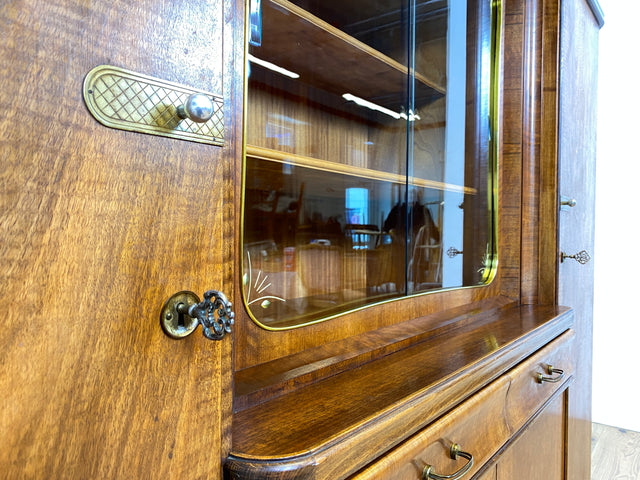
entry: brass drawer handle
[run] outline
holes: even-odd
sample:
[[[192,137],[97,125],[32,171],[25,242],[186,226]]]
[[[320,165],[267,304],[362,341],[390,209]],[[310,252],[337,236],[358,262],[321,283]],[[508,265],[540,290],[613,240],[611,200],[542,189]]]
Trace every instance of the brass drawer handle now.
[[[564,370],[555,368],[551,365],[547,365],[546,371],[550,375],[556,374],[558,376],[554,377],[546,376],[542,373],[538,373],[536,378],[539,383],[547,382],[551,383],[555,383],[561,380],[564,376]]]
[[[434,480],[454,480],[462,478],[472,467],[474,462],[472,454],[460,450],[460,446],[455,443],[451,445],[450,452],[450,456],[454,461],[460,456],[467,459],[468,461],[461,469],[454,473],[449,475],[440,475],[433,472],[433,465],[426,465],[423,470],[422,477],[423,480],[433,479]]]

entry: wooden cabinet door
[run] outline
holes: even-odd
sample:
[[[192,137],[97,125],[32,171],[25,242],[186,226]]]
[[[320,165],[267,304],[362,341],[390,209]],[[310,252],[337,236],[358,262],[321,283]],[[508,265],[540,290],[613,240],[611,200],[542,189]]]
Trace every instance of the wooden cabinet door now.
[[[201,297],[205,289],[219,289],[231,296],[232,251],[229,203],[233,201],[233,161],[241,153],[237,98],[241,98],[243,2],[146,0],[138,1],[5,1],[0,8],[0,54],[2,87],[0,91],[0,257],[0,291],[4,309],[0,339],[0,396],[2,400],[0,470],[8,478],[219,478],[228,441],[224,437],[231,408],[230,377],[231,337],[215,343],[204,338],[199,330],[182,341],[165,336],[158,320],[164,301],[177,291],[192,290]],[[86,73],[98,64],[112,65],[225,96],[226,144],[221,147],[106,128],[93,119],[83,102],[82,85]]]
[[[563,478],[564,472],[565,396],[560,395],[547,405],[516,441],[502,455],[497,464],[497,480],[535,480],[541,478],[559,480]]]
[[[559,194],[576,200],[575,207],[565,207],[559,212],[558,225],[559,230],[558,243],[560,251],[572,256],[583,251],[593,254],[594,236],[595,186],[597,61],[598,47],[598,23],[592,9],[595,3],[584,0],[562,1],[561,22],[560,81],[559,180]],[[577,338],[576,380],[569,393],[568,456],[568,479],[581,480],[590,477],[591,399],[593,291],[593,261],[582,264],[573,259],[567,259],[559,264],[558,289],[558,304],[572,307],[575,312],[575,327]]]
[[[494,465],[491,467],[478,477],[474,480],[497,480],[497,467]]]

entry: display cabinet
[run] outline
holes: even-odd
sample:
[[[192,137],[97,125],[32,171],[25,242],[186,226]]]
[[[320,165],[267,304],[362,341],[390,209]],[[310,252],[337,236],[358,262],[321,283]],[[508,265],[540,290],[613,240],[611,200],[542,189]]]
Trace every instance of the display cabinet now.
[[[592,262],[586,263],[593,246],[593,175],[598,28],[603,20],[595,0],[254,0],[169,2],[23,1],[1,6],[3,64],[0,127],[3,157],[0,234],[3,263],[0,285],[7,309],[1,337],[3,355],[0,470],[8,478],[436,479],[529,480],[543,474],[554,479],[589,479]],[[193,114],[190,104],[204,96],[216,105],[216,115]],[[111,124],[95,114],[98,103],[117,121]],[[117,72],[95,88],[94,73]]]
[[[325,2],[273,0],[249,3],[248,21],[243,202],[235,208],[241,223],[237,277],[243,280],[235,302],[242,307],[234,339],[235,361],[232,449],[224,467],[228,478],[402,478],[481,478],[506,478],[540,434],[548,436],[555,478],[580,478],[586,467],[575,460],[585,443],[572,432],[572,418],[584,416],[568,400],[584,394],[590,373],[577,354],[590,334],[590,319],[575,315],[577,305],[557,306],[558,272],[563,268],[555,231],[560,223],[558,134],[561,84],[561,40],[572,28],[561,24],[559,2]],[[598,34],[593,5],[575,7]],[[574,121],[566,111],[562,121]]]
[[[355,3],[347,9],[339,2],[290,2],[286,0],[270,0],[251,4],[260,11],[249,19],[255,38],[249,39],[247,81],[246,146],[242,245],[243,253],[244,302],[249,315],[266,329],[282,329],[315,323],[369,305],[430,291],[489,283],[495,273],[497,213],[496,180],[497,145],[490,132],[496,133],[497,78],[501,7],[488,1],[419,3],[396,1]]]

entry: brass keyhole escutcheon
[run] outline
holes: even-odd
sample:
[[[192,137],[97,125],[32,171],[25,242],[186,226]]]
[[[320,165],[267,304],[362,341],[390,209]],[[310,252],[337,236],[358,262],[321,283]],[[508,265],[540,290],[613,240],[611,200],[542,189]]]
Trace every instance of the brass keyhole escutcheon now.
[[[186,337],[196,329],[198,324],[202,325],[202,333],[208,340],[221,340],[226,334],[231,332],[231,328],[234,322],[234,314],[231,304],[223,293],[215,290],[208,290],[204,292],[202,302],[195,293],[188,291],[181,291],[171,296],[165,303],[161,312],[160,321],[163,329],[170,337],[178,339]]]
[[[197,327],[199,323],[198,319],[189,316],[187,312],[189,307],[200,302],[200,300],[197,295],[189,291],[183,291],[175,294],[168,299],[163,306],[160,318],[163,329],[170,337],[178,339],[183,338],[191,334]]]

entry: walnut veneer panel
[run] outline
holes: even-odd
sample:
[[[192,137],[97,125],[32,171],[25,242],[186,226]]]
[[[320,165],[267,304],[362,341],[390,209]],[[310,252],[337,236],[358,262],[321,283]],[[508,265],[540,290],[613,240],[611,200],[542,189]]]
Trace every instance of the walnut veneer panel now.
[[[548,479],[565,479],[566,400],[567,396],[567,390],[563,390],[561,394],[554,397],[506,450],[496,464],[497,480],[536,480],[542,477]]]
[[[221,239],[232,238],[233,218],[222,206],[233,201],[233,161],[241,155],[242,69],[243,1],[135,1],[41,1],[3,2],[0,7],[1,55],[0,171],[0,296],[7,305],[0,337],[1,436],[0,469],[2,478],[220,478],[222,457],[231,445],[224,433],[230,422],[232,341],[209,342],[199,332],[180,342],[165,336],[160,325],[159,311],[166,299],[176,291],[191,289],[200,295],[209,287],[231,293],[232,254]],[[225,95],[227,142],[223,148],[105,128],[90,115],[81,96],[85,74],[98,64],[112,64],[160,78]]]
[[[483,474],[479,476],[476,480],[497,480],[497,470],[495,466],[494,466],[488,470]]]
[[[429,315],[350,337],[344,340],[332,342],[272,361],[236,372],[235,379],[235,388],[234,409],[238,411],[267,401],[303,386],[369,362],[376,358],[390,354],[437,337],[445,338],[452,332],[473,322],[481,311],[496,309],[505,309],[513,307],[514,303],[503,297],[491,299]]]
[[[573,377],[575,369],[575,333],[570,331],[534,355],[526,362],[525,362],[507,373],[511,381],[511,387],[507,397],[506,410],[506,417],[511,426],[521,426],[530,418],[532,413],[538,410],[560,386]],[[560,378],[559,382],[538,382],[538,373],[554,379]],[[547,365],[551,365],[555,368],[564,371],[563,375],[551,374],[546,371]]]
[[[451,443],[460,444],[460,449],[473,455],[474,465],[467,474],[470,478],[485,461],[489,459],[509,437],[511,433],[503,415],[505,409],[506,397],[509,390],[509,379],[503,377],[484,389],[460,406],[397,448],[382,457],[383,458],[350,479],[355,480],[379,480],[383,479],[406,480],[416,480],[421,478],[425,465],[433,465],[433,472],[442,475],[451,475],[465,465],[469,460],[462,458],[451,460],[449,453]]]

